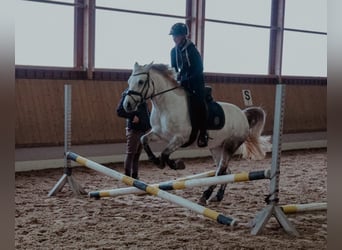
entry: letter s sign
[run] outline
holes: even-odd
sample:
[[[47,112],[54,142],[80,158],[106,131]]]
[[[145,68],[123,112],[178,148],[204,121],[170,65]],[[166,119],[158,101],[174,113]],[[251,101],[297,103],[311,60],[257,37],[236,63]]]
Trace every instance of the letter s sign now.
[[[242,90],[243,98],[245,106],[251,106],[253,105],[251,91],[249,90],[244,89],[246,90]]]

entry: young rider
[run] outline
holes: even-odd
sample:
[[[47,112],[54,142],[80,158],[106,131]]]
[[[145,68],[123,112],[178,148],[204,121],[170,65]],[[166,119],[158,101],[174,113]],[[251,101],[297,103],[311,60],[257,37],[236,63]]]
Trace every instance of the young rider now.
[[[199,147],[203,147],[207,146],[208,140],[208,135],[206,130],[207,108],[205,101],[204,77],[203,72],[203,65],[201,56],[194,44],[187,38],[188,34],[188,28],[186,24],[182,23],[176,23],[171,28],[169,35],[172,35],[175,46],[171,51],[171,65],[178,73],[178,80],[180,83],[189,94],[190,100],[190,104],[198,119],[196,123],[199,128],[200,132],[197,143]]]

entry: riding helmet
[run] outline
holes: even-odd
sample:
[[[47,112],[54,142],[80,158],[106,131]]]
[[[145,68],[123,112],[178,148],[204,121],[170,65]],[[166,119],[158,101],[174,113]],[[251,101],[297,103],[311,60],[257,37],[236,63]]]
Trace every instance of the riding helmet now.
[[[178,23],[174,24],[171,28],[169,35],[175,35],[173,36],[182,35],[187,36],[188,34],[188,28],[186,24],[182,23]]]

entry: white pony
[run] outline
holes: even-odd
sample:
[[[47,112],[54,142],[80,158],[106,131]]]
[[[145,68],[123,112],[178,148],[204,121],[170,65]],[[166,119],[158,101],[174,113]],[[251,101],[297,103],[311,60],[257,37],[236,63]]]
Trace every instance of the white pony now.
[[[188,142],[192,129],[188,108],[187,94],[183,88],[179,85],[175,79],[175,71],[166,65],[162,64],[157,64],[141,65],[135,63],[133,71],[128,81],[128,87],[125,99],[123,103],[124,108],[128,113],[136,110],[138,105],[151,98],[152,106],[150,119],[152,130],[140,138],[146,152],[150,160],[156,164],[159,168],[164,168],[166,163],[173,169],[183,169],[185,166],[182,161],[176,161],[169,158],[171,154],[183,145]],[[233,104],[222,102],[217,102],[222,106],[225,117],[225,124],[221,129],[215,130],[208,130],[209,139],[208,146],[217,167],[216,175],[223,175],[231,172],[228,167],[228,163],[232,156],[237,153],[241,154],[243,158],[257,160],[264,159],[266,152],[271,147],[268,136],[261,136],[265,122],[265,112],[259,107],[253,107],[243,110]],[[209,200],[214,201],[222,201],[226,184],[220,186],[220,188],[215,197],[209,198],[217,185],[210,186],[203,194],[200,200],[200,204],[206,204]],[[159,157],[156,157],[149,146],[149,143],[155,141],[164,141],[168,144]]]

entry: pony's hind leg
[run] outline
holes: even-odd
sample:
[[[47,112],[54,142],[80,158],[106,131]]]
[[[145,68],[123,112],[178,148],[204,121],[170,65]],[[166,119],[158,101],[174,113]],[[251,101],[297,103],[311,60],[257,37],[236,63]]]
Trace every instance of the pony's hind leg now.
[[[217,185],[213,185],[211,186],[203,192],[203,193],[198,203],[201,205],[207,205],[207,201],[208,201]]]
[[[216,156],[216,163],[217,165],[216,176],[228,174],[231,174],[231,172],[229,168],[228,169],[228,164],[234,153],[237,149],[242,144],[244,140],[243,138],[237,139],[235,137],[235,140],[226,140],[223,144],[222,149],[218,148],[211,153],[213,153],[213,157]],[[215,202],[219,202],[223,199],[225,191],[227,184],[221,184],[216,196],[210,198],[211,195],[216,185],[214,185],[208,188],[203,194],[200,201],[203,204],[209,202],[207,201]]]
[[[230,169],[228,167],[228,163],[231,157],[231,155],[223,152],[216,172],[216,176],[224,175],[228,173],[229,174],[231,173]],[[227,184],[221,184],[219,190],[217,191],[216,196],[214,196],[208,199],[208,201],[213,202],[221,202],[224,196],[225,190],[227,186]]]
[[[209,188],[204,191],[199,201],[199,204],[204,205],[206,205],[213,192],[217,185],[213,185],[209,187]],[[216,147],[218,148],[214,148],[210,149],[212,156],[216,166],[219,166],[222,153],[222,147]],[[218,173],[216,170],[216,175],[217,177]]]
[[[235,152],[245,140],[245,138],[238,138],[240,139],[235,138],[234,140],[228,140],[224,143],[220,161],[219,166],[217,170],[216,175],[220,175],[231,174],[231,171],[228,166],[230,160]],[[215,197],[214,197],[209,201],[214,201],[219,202],[223,199],[225,191],[227,184],[221,184],[220,188],[217,193]]]

